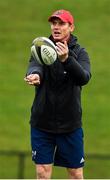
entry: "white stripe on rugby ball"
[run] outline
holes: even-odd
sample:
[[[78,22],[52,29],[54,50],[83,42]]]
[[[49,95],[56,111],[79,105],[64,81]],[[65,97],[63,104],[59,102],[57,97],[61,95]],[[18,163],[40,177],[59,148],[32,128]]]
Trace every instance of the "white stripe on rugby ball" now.
[[[56,49],[54,49],[51,47],[46,45],[42,45],[41,48],[41,53],[42,59],[44,63],[44,64],[49,65],[53,64],[56,60],[57,58],[57,54],[55,50]]]
[[[38,55],[37,54],[36,49],[34,44],[31,48],[31,52],[33,57],[36,59],[37,59],[38,63],[42,64]]]
[[[56,46],[55,45],[49,38],[45,37],[38,37],[34,39],[33,42],[34,43],[37,41],[41,41],[39,40],[46,42],[44,43],[48,42],[52,47],[53,45],[53,47],[56,51]]]

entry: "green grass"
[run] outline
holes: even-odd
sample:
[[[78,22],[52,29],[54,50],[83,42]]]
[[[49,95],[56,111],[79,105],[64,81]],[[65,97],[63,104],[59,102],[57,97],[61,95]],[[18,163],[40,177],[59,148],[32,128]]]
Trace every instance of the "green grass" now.
[[[34,88],[27,86],[23,80],[27,67],[28,61],[30,54],[30,47],[33,39],[38,36],[48,36],[50,33],[50,28],[47,20],[49,16],[54,10],[63,8],[68,9],[74,14],[75,20],[75,30],[74,34],[78,36],[80,44],[86,48],[91,58],[92,72],[92,78],[89,84],[83,88],[82,94],[83,116],[83,123],[85,134],[85,152],[90,153],[109,154],[110,150],[110,123],[109,119],[110,115],[109,95],[110,91],[109,79],[110,73],[109,66],[110,68],[110,55],[109,46],[110,38],[109,34],[110,30],[110,1],[108,0],[68,0],[59,1],[61,0],[41,0],[37,2],[36,0],[0,0],[0,73],[0,80],[1,84],[0,89],[0,149],[3,150],[20,150],[18,151],[30,150],[29,121],[30,113],[30,109],[34,95]],[[109,162],[104,161],[101,163],[97,160],[87,160],[87,162],[84,170],[86,178],[110,178],[109,166],[110,166]],[[28,178],[34,177],[34,167],[29,158],[26,162],[27,172],[25,172],[25,177]],[[54,168],[53,178],[66,178],[67,176],[65,170]],[[1,157],[0,162],[0,178],[8,178],[7,175],[5,166],[1,167],[1,162],[4,161]],[[10,178],[14,178],[16,175],[16,167],[14,167],[13,172],[10,165]],[[11,158],[12,164],[16,164],[15,159]],[[10,158],[8,158],[8,162],[10,162]],[[1,173],[4,171],[5,169],[5,173]],[[30,169],[30,172],[27,170]]]

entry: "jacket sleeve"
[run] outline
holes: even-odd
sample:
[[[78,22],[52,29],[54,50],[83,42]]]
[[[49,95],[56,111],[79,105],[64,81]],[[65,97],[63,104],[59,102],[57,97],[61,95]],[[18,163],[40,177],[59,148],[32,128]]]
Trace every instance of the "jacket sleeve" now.
[[[87,84],[91,77],[90,66],[90,62],[88,54],[83,47],[80,51],[77,57],[74,53],[74,52],[69,53],[69,57],[68,58],[64,63],[64,69],[68,72],[70,73],[74,80],[76,84],[77,85],[81,86]]]
[[[36,62],[38,61],[34,60],[34,59],[31,55],[29,62],[28,68],[27,71],[26,76],[32,74],[39,74],[41,79],[43,78],[43,66],[40,64]]]

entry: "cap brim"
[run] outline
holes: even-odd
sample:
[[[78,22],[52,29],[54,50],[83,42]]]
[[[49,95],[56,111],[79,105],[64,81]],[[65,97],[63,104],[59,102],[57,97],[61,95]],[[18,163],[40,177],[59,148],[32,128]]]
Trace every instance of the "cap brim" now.
[[[65,18],[61,18],[63,17],[56,15],[52,15],[54,16],[50,16],[48,19],[49,23],[50,21],[51,23],[54,18],[58,18],[63,22],[67,22],[67,21],[63,19]]]

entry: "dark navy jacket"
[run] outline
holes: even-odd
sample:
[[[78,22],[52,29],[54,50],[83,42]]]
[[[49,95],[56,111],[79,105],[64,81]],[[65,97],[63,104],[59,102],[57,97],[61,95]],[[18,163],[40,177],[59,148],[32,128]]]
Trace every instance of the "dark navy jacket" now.
[[[62,63],[57,59],[53,64],[49,66],[43,65],[43,66],[37,63],[33,58],[33,57],[30,58],[29,65],[27,73],[28,75],[32,73],[37,73],[39,74],[41,79],[41,83],[39,86],[35,86],[35,96],[31,110],[31,118],[30,120],[31,126],[47,132],[58,133],[63,133],[70,132],[82,126],[82,119],[81,96],[81,90],[83,85],[87,84],[90,79],[91,75],[90,70],[90,63],[88,55],[84,48],[81,48],[79,44],[77,44],[77,38],[74,36],[72,34],[70,40],[68,44],[69,50],[69,56],[66,62]]]

